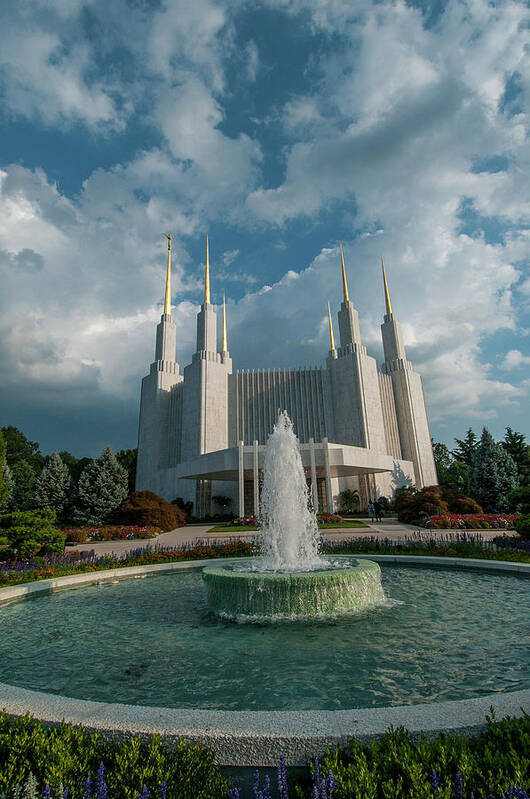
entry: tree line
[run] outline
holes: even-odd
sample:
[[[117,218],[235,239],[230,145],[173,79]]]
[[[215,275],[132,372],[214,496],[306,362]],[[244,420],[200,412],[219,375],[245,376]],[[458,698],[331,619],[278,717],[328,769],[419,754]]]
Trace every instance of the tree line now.
[[[58,520],[64,523],[87,524],[101,524],[106,518],[128,495],[134,491],[137,449],[122,450],[115,454],[107,446],[98,458],[77,458],[67,451],[56,452],[48,456],[43,455],[37,442],[31,441],[15,426],[0,427],[0,513],[45,509],[55,511]]]
[[[479,439],[470,426],[463,439],[454,438],[456,447],[451,450],[443,443],[432,442],[439,483],[462,494],[467,494],[480,504],[485,512],[505,511],[509,510],[508,493],[520,487],[528,487],[530,483],[530,448],[526,441],[525,435],[507,427],[504,439],[497,443],[485,426]]]

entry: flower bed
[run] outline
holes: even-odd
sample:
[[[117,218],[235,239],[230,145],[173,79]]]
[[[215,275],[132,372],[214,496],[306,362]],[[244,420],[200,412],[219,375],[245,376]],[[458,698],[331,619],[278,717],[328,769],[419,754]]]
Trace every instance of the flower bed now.
[[[199,540],[183,545],[178,549],[149,545],[120,553],[97,554],[94,550],[88,551],[70,550],[64,554],[24,559],[0,561],[0,587],[73,574],[130,566],[201,559],[232,557],[248,557],[259,554],[255,543],[234,539],[226,541],[209,541]],[[427,555],[479,558],[512,562],[530,563],[530,540],[501,535],[492,541],[484,541],[479,534],[468,534],[464,532],[459,535],[444,536],[434,535],[426,541],[415,535],[396,540],[378,537],[351,539],[344,541],[324,542],[322,550],[324,554],[352,554],[357,553]]]
[[[517,514],[471,514],[467,515],[449,514],[438,516],[431,516],[424,527],[439,529],[494,529],[505,530],[513,528],[517,518]]]
[[[259,526],[259,521],[257,515],[247,515],[239,517],[233,518],[229,525],[230,527],[251,526]]]
[[[318,513],[318,521],[319,525],[324,524],[337,524],[343,522],[343,517],[338,514],[332,513]]]
[[[67,542],[80,544],[89,542],[142,539],[148,539],[156,537],[160,532],[160,528],[151,526],[122,526],[101,525],[97,526],[64,529],[63,531],[66,535]]]

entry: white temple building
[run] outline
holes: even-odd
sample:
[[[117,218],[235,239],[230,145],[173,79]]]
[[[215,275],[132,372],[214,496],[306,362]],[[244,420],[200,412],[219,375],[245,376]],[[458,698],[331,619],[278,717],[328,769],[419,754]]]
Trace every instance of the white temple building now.
[[[259,507],[260,476],[264,447],[280,410],[286,410],[293,422],[315,507],[328,512],[338,508],[338,494],[347,487],[359,491],[362,507],[377,496],[391,497],[396,488],[405,485],[423,486],[437,484],[437,480],[421,376],[415,371],[406,356],[400,325],[392,312],[384,265],[382,261],[386,313],[381,327],[384,353],[381,371],[362,343],[358,313],[350,299],[343,254],[341,249],[343,300],[338,315],[340,346],[335,343],[331,314],[329,310],[330,347],[324,366],[310,369],[288,368],[233,371],[227,340],[226,309],[223,301],[221,343],[218,347],[217,312],[210,300],[210,265],[207,239],[204,301],[197,316],[197,345],[191,361],[181,372],[176,359],[176,328],[171,315],[171,239],[168,235],[168,255],[164,311],[156,332],[155,359],[141,387],[136,490],[151,490],[170,501],[178,497],[193,503],[197,518],[223,511],[215,497],[230,497],[230,510],[237,515],[253,514]]]

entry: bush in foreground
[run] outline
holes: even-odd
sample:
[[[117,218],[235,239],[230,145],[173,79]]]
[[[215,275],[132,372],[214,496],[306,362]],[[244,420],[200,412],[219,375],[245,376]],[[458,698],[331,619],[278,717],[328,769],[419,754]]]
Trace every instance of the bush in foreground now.
[[[219,799],[226,797],[227,786],[212,752],[199,744],[190,745],[180,740],[172,751],[164,745],[157,736],[150,736],[146,742],[136,738],[121,744],[79,727],[64,723],[55,728],[48,729],[28,716],[12,720],[4,712],[0,717],[0,791],[11,797],[18,786],[23,785],[30,773],[34,775],[40,789],[39,797],[43,796],[43,788],[47,785],[56,789],[61,784],[69,789],[69,799],[98,796],[95,776],[104,762],[104,778],[110,799],[137,799],[144,784],[147,788],[150,796],[157,797],[159,786],[166,781],[167,799]],[[87,794],[85,789],[87,779],[91,780],[94,791]]]
[[[0,527],[5,533],[11,552],[15,557],[24,559],[63,553],[66,537],[64,533],[53,526],[56,517],[55,510],[36,510],[34,511],[17,511],[6,514],[0,519]]]
[[[349,749],[329,751],[320,763],[320,771],[323,775],[332,772],[335,784],[333,799],[432,799],[469,799],[472,795],[477,799],[525,796],[530,781],[530,762],[528,755],[530,740],[530,717],[526,714],[520,719],[506,718],[500,721],[488,717],[488,731],[470,739],[460,734],[440,735],[433,739],[413,735],[403,728],[391,729],[379,739],[364,745],[352,739]],[[296,796],[301,798],[312,795],[300,789]],[[515,793],[515,786],[521,786],[520,793]]]
[[[530,778],[530,763],[527,756],[530,733],[530,718],[524,714],[522,718],[487,719],[488,729],[478,736],[440,735],[433,739],[413,735],[403,728],[391,729],[380,738],[364,745],[353,739],[347,749],[328,751],[322,759],[309,763],[303,775],[295,780],[289,779],[284,758],[280,758],[274,795],[282,799],[432,799],[494,798],[529,799],[525,792]],[[229,790],[212,752],[198,744],[190,745],[181,740],[171,751],[156,735],[143,741],[135,738],[120,744],[97,733],[67,724],[49,729],[27,717],[12,719],[3,713],[0,717],[0,795],[30,797],[56,796],[60,785],[68,788],[68,799],[227,799],[242,799],[243,795],[236,787]],[[272,799],[269,779],[256,772],[252,796],[262,799]],[[20,793],[17,789],[30,781],[34,793]],[[53,786],[54,793],[48,792],[46,786]]]
[[[154,493],[149,491],[137,491],[125,499],[113,515],[113,521],[126,525],[137,525],[143,527],[157,527],[166,532],[178,528],[186,523],[186,515],[182,509],[175,504],[170,503]]]

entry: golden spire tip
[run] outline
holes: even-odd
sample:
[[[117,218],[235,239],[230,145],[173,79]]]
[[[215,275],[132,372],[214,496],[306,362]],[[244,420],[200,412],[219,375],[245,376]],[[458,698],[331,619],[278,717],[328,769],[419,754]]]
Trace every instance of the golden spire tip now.
[[[343,254],[342,243],[340,243],[340,251],[342,272],[343,290],[343,298],[344,302],[349,302],[349,295],[347,282],[346,275],[344,258]]]
[[[392,311],[389,293],[383,256],[381,256],[381,260],[383,277],[385,296],[386,309],[387,315],[391,315]]]
[[[223,311],[222,334],[222,352],[228,352],[227,339],[226,315],[226,304],[225,295],[223,295]]]
[[[171,233],[167,233],[169,234],[164,234],[167,239],[168,243],[168,257],[167,262],[166,285],[165,291],[164,310],[164,315],[171,315],[171,244],[172,238]]]
[[[335,346],[333,330],[331,313],[329,300],[328,302],[328,316],[329,324],[330,346],[330,350],[335,350]]]
[[[204,299],[204,303],[210,303],[210,275],[209,252],[209,245],[208,234],[206,237],[206,259],[205,282]]]

